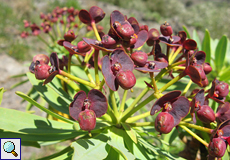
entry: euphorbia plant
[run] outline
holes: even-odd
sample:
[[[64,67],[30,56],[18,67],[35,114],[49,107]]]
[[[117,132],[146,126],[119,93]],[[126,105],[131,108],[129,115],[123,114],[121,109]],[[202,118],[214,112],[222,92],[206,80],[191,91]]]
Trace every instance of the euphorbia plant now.
[[[230,104],[224,100],[229,91],[227,83],[214,79],[210,86],[206,76],[211,70],[209,65],[205,63],[206,53],[202,51],[197,51],[197,44],[195,40],[188,39],[185,32],[181,31],[178,35],[173,35],[172,27],[166,21],[160,28],[160,32],[156,29],[140,26],[137,20],[133,17],[128,18],[119,11],[113,11],[110,16],[110,28],[106,33],[98,32],[95,24],[101,21],[105,15],[101,8],[94,6],[88,10],[80,10],[78,15],[81,22],[93,28],[96,38],[93,39],[86,37],[76,43],[78,33],[73,30],[68,30],[57,42],[57,49],[50,54],[50,58],[43,55],[35,56],[30,66],[30,71],[27,75],[35,90],[48,103],[48,109],[37,102],[30,96],[20,92],[15,93],[47,113],[50,119],[39,117],[29,113],[24,113],[1,108],[4,114],[0,116],[2,121],[4,122],[2,136],[11,138],[20,137],[23,144],[39,147],[43,145],[58,143],[65,140],[70,140],[70,146],[59,152],[45,158],[49,159],[53,158],[94,159],[157,159],[161,157],[171,159],[183,159],[164,150],[162,146],[154,145],[158,142],[150,143],[152,139],[161,140],[165,135],[175,133],[179,138],[171,137],[171,142],[190,135],[197,139],[200,144],[209,152],[209,158],[220,158],[225,154],[230,135],[228,122],[230,116],[228,110]],[[216,113],[210,106],[210,101],[221,104]],[[142,91],[135,86],[140,78],[146,77],[141,83]],[[15,126],[14,121],[21,115],[23,123]],[[150,47],[148,51],[140,51],[145,42]],[[34,34],[38,34],[39,28],[32,25]],[[180,90],[172,89],[171,86],[181,84]],[[61,60],[60,57],[63,53],[69,57]],[[167,45],[167,50],[163,51],[160,45]],[[8,115],[14,115],[11,120],[7,120]],[[69,23],[75,23],[70,16]],[[118,95],[118,91],[123,91],[123,95]],[[74,10],[70,10],[71,15],[74,16]],[[148,111],[142,114],[143,108]],[[37,119],[43,122],[38,125]],[[157,134],[162,134],[162,137],[157,137]],[[148,105],[152,106],[152,108],[145,107]],[[196,131],[201,131],[204,136]]]

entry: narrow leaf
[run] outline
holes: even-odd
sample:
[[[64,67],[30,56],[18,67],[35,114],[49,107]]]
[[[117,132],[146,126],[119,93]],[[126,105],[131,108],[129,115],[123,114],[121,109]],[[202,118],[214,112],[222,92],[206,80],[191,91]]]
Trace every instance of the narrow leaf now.
[[[191,39],[191,37],[186,27],[184,25],[183,28],[186,33],[187,35],[188,40],[189,39]]]
[[[206,62],[210,63],[211,59],[211,47],[210,43],[211,45],[210,34],[209,32],[206,28],[204,38],[202,44],[202,52],[203,50],[206,54]]]
[[[11,86],[10,89],[16,88],[18,86],[22,85],[27,82],[29,81],[29,79],[25,79],[27,80],[21,81]]]
[[[224,37],[223,35],[221,39],[220,39],[215,51],[215,60],[214,58],[215,64],[217,71],[220,71],[224,65],[225,58],[226,54],[228,41],[226,36],[224,34]]]
[[[193,39],[196,41],[198,50],[201,50],[202,49],[201,46],[200,38],[199,37],[196,30],[193,30]]]
[[[133,129],[128,125],[124,123],[122,123],[122,125],[124,128],[129,137],[133,140],[133,142],[137,143],[137,138],[135,130]]]
[[[0,88],[0,105],[1,107],[1,103],[3,98],[4,88],[2,88],[4,87]]]
[[[17,91],[16,94],[29,102],[43,111],[52,116],[65,122],[72,124],[74,123],[73,121],[61,116],[58,114],[53,112],[46,108],[42,106],[38,103],[25,94],[21,92]]]

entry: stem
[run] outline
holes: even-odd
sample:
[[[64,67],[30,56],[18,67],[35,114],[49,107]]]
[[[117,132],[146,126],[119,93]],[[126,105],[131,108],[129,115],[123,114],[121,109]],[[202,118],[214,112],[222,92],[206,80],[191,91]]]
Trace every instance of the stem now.
[[[128,91],[129,90],[124,90],[124,92],[122,100],[120,107],[120,108],[119,112],[122,113],[124,111],[125,103]]]
[[[108,103],[108,107],[107,112],[110,116],[112,120],[112,122],[117,123],[118,120],[117,119],[114,114],[114,113],[109,104]]]
[[[86,74],[88,78],[91,83],[95,84],[95,82],[90,73],[89,72],[88,68],[85,64],[83,67],[83,69]],[[77,54],[75,54],[75,56],[79,62],[81,64],[82,64],[81,60]]]
[[[153,84],[155,93],[158,93],[159,91],[157,87],[157,86],[154,76],[154,72],[149,72],[152,83]]]
[[[184,77],[185,73],[184,75],[184,72],[181,73],[176,77],[162,87],[159,91],[161,93],[164,91],[173,84],[175,83],[183,77]]]
[[[100,83],[99,88],[100,91],[102,91],[103,85],[105,84],[105,80],[104,77]]]
[[[111,116],[106,113],[102,116],[98,118],[105,120],[109,122],[112,122]]]
[[[37,36],[39,39],[40,40],[44,43],[51,49],[53,48],[49,45],[49,43],[44,40],[40,35],[37,35]]]
[[[173,69],[180,70],[185,70],[185,66],[174,66]]]
[[[112,105],[115,117],[116,117],[116,120],[119,116],[119,114],[116,102],[115,98],[114,91],[113,92],[110,88],[110,96],[112,103]]]
[[[102,41],[101,40],[100,36],[96,27],[95,21],[92,21],[91,24],[92,27],[96,37],[98,41]]]
[[[94,56],[94,62],[95,74],[96,86],[99,86],[100,84],[99,76],[98,69],[98,62],[99,50],[97,49],[95,49]]]
[[[59,74],[60,74],[64,76],[69,78],[70,79],[74,81],[76,81],[83,84],[88,86],[92,88],[95,88],[96,86],[96,85],[92,83],[82,79],[74,76],[68,73],[61,70],[60,69]]]
[[[179,126],[191,135],[195,138],[205,146],[208,147],[209,144],[206,142],[201,138],[189,129],[185,126],[181,125],[179,125]]]
[[[76,92],[80,91],[80,89],[75,82],[69,79],[65,78],[64,77],[60,75],[56,75],[56,77],[60,79],[61,80],[62,80],[72,88],[76,91],[78,91]]]
[[[122,121],[124,121],[128,118],[133,114],[139,110],[151,101],[155,99],[153,96],[154,95],[151,95],[143,101],[129,112],[126,114],[124,114],[121,120]]]
[[[68,69],[67,71],[70,75],[71,73],[71,64],[72,54],[69,53],[68,60]]]
[[[169,63],[170,65],[181,51],[183,47],[184,46],[180,46],[175,52],[169,59]]]
[[[182,121],[178,124],[181,125],[186,126],[192,128],[193,128],[200,131],[205,132],[209,134],[212,134],[213,130],[213,129],[206,128],[204,127],[189,123],[187,123],[183,121]]]
[[[94,53],[95,51],[95,49],[93,48],[89,55],[85,57],[84,62],[87,63],[88,63],[88,62]]]
[[[126,119],[126,115],[130,112],[132,111],[135,106],[143,97],[149,90],[149,89],[147,86],[136,98],[133,102],[123,113],[123,115],[121,121],[124,121]]]
[[[136,123],[129,123],[127,124],[133,127],[137,127],[148,126],[154,126],[155,122],[138,122]]]
[[[146,112],[142,114],[132,117],[128,118],[126,121],[126,122],[131,123],[136,121],[147,117],[150,116],[150,111]]]
[[[186,62],[186,60],[184,60],[182,61],[176,62],[172,64],[168,67],[170,69],[181,64],[185,64]]]
[[[182,93],[181,97],[182,96],[184,96],[186,94],[192,83],[192,82],[191,78],[190,80]]]

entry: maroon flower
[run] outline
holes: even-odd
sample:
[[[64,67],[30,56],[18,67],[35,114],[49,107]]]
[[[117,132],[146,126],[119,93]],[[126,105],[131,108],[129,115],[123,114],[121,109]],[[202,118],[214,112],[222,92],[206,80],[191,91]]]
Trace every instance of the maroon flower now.
[[[119,85],[124,89],[128,89],[132,88],[135,84],[136,83],[136,79],[132,71],[134,69],[134,65],[133,62],[127,54],[121,49],[115,49],[112,53],[111,57],[110,57],[107,55],[103,57],[102,64],[102,72],[105,79],[105,81],[109,88],[114,91],[118,90]]]
[[[153,115],[158,112],[163,108],[162,112],[164,112],[168,114],[167,117],[170,121],[172,115],[173,119],[172,121],[171,119],[171,126],[174,126],[169,128],[171,128],[171,129],[179,124],[182,118],[183,118],[188,114],[189,110],[189,103],[190,103],[188,99],[184,97],[180,96],[181,92],[182,91],[173,91],[166,94],[157,100],[152,107],[150,111],[150,115]],[[154,123],[157,124],[158,124],[157,126],[155,125],[155,128],[162,128],[158,126],[159,125],[161,125],[167,122],[164,122],[160,121],[160,123],[156,122]],[[157,130],[162,133],[166,133],[162,127],[163,130]],[[172,130],[168,130],[167,133],[168,133]]]
[[[37,26],[34,22],[31,26],[30,24],[31,31],[32,29],[32,33],[35,37],[36,36],[40,34],[40,30],[39,26]]]
[[[64,39],[60,40],[59,39],[57,43],[62,46],[63,46],[64,41],[70,42],[70,43],[77,38],[77,35],[75,35],[73,30],[68,30],[68,32],[64,34]]]
[[[84,91],[80,91],[74,96],[74,100],[73,101],[70,105],[69,108],[69,112],[71,117],[79,122],[81,129],[89,131],[94,129],[96,122],[96,117],[100,117],[106,113],[108,107],[107,100],[103,93],[98,90],[94,89],[93,89],[89,91],[88,95],[88,97]],[[85,115],[85,120],[84,118]]]
[[[215,78],[212,82],[212,86],[210,90],[208,96],[207,94],[207,98],[210,98],[219,103],[224,103],[225,100],[227,95],[228,95],[229,91],[229,85],[227,83],[220,81]]]
[[[79,19],[80,19],[82,23],[90,25],[92,23],[97,23],[101,21],[104,17],[105,16],[105,12],[100,8],[96,6],[92,6],[89,10],[89,11],[82,9],[80,10],[79,15]]]
[[[144,72],[157,72],[162,71],[160,70],[168,66],[168,63],[164,62],[152,61],[147,61],[143,67],[137,67],[134,69]]]
[[[230,103],[228,102],[223,103],[225,104],[220,104],[217,109],[217,111],[215,115],[216,117],[216,119],[219,124],[229,119],[230,119]]]

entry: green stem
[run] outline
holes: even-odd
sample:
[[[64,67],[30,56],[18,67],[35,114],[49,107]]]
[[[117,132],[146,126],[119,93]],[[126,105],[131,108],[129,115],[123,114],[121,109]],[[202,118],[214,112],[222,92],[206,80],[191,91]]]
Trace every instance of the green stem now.
[[[185,73],[184,75],[184,72],[181,73],[176,77],[163,86],[159,91],[161,93],[164,91],[173,84],[175,83],[183,77],[184,77]]]
[[[195,138],[205,146],[208,147],[209,144],[206,142],[201,138],[189,129],[185,126],[181,125],[179,125],[179,126],[191,135]]]
[[[56,24],[57,31],[58,33],[58,37],[62,37],[62,35],[60,29],[60,25]]]
[[[67,71],[70,75],[71,73],[71,64],[72,54],[69,53],[68,60],[68,69]]]
[[[124,90],[124,92],[122,100],[120,107],[120,111],[119,109],[120,115],[121,115],[124,110],[126,98],[127,96],[128,90]]]
[[[70,79],[74,81],[76,81],[83,84],[88,86],[92,88],[95,88],[96,86],[96,85],[92,83],[82,79],[74,76],[68,73],[61,70],[60,69],[59,74],[60,74],[64,76],[69,78]]]
[[[131,123],[136,121],[147,117],[150,116],[150,111],[149,111],[147,112],[146,112],[136,116],[128,118],[126,121],[126,122]]]
[[[83,69],[88,78],[91,83],[95,84],[95,82],[90,73],[89,72],[88,68],[85,64],[83,67]],[[79,62],[81,65],[82,63],[82,61],[81,60],[77,54],[75,54],[75,56]]]
[[[102,116],[98,118],[102,119],[108,121],[108,122],[112,122],[111,116],[108,114],[106,113]]]
[[[139,122],[135,123],[129,123],[127,124],[133,127],[137,127],[150,126],[154,126],[155,122]]]
[[[102,89],[105,83],[105,79],[101,79],[103,80],[101,81],[99,86],[99,90],[102,91]]]
[[[98,64],[99,50],[97,49],[95,49],[94,58],[94,64],[95,76],[96,86],[99,86],[100,84],[99,76],[98,69]]]
[[[118,118],[119,116],[118,108],[116,103],[114,91],[113,92],[110,88],[110,96],[112,103],[112,105],[115,117]]]
[[[134,108],[131,110],[126,114],[124,114],[121,120],[123,122],[125,122],[127,118],[128,118],[133,115],[133,114],[139,110],[143,107],[150,102],[156,98],[152,95],[151,95],[143,101]]]
[[[115,117],[114,113],[110,105],[108,103],[108,107],[107,112],[110,116],[112,120],[112,122],[116,124],[118,122],[117,117]]]
[[[51,49],[53,48],[49,45],[49,43],[44,40],[40,35],[37,35],[37,36],[39,39],[40,40],[45,44]]]
[[[94,21],[92,21],[91,24],[92,27],[96,37],[98,41],[102,41],[101,40],[100,36],[96,27],[96,25]]]
[[[190,87],[192,83],[192,82],[191,78],[188,84],[187,84],[183,92],[182,91],[182,96],[184,96],[188,91],[188,90]]]
[[[172,63],[177,56],[181,51],[183,47],[184,46],[180,46],[175,52],[176,53],[172,54],[174,55],[169,58],[169,64],[173,64]]]
[[[132,111],[135,106],[143,97],[149,90],[149,87],[146,87],[136,98],[133,102],[123,113],[123,115],[121,121],[124,121],[126,119],[126,115],[130,112]]]
[[[213,130],[214,129],[211,129],[204,127],[189,123],[187,123],[183,121],[182,121],[178,124],[181,125],[186,126],[190,128],[193,128],[200,131],[205,132],[209,134],[212,134]]]
[[[157,86],[154,76],[154,72],[149,72],[150,76],[154,89],[155,93],[158,93],[159,91],[157,87]]]
[[[88,63],[88,62],[94,53],[95,51],[95,49],[93,48],[89,55],[85,57],[84,62],[87,63]]]
[[[177,62],[176,62],[170,65],[168,68],[171,69],[176,66],[183,64],[187,63],[186,62],[186,60],[181,61]]]
[[[61,80],[62,80],[72,88],[76,91],[78,91],[76,92],[80,91],[80,89],[75,82],[69,79],[65,78],[64,77],[60,75],[56,75],[56,77],[60,79]]]

